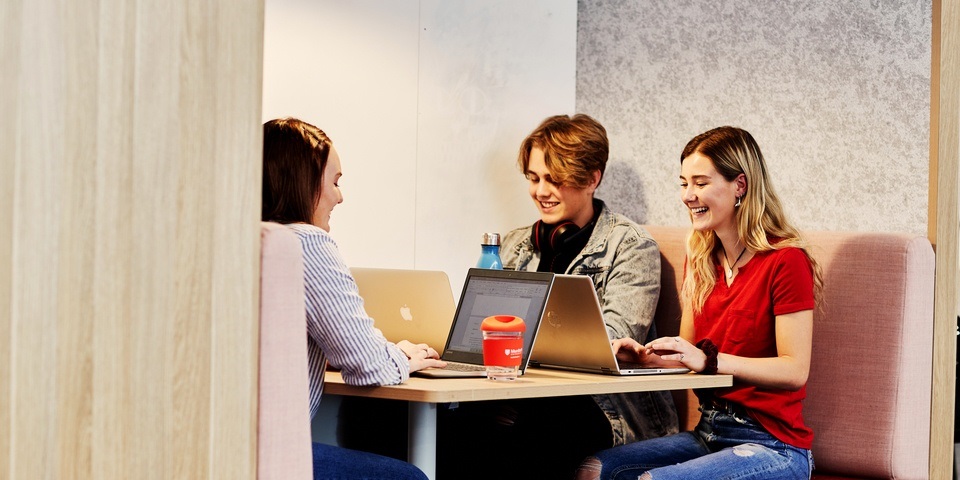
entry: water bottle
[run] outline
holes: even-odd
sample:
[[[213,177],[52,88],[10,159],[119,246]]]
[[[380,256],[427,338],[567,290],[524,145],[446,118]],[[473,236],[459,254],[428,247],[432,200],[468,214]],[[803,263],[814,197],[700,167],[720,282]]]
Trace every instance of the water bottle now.
[[[500,246],[500,235],[497,233],[483,233],[481,245],[482,250],[481,255],[477,264],[477,268],[493,269],[502,270],[502,262],[499,254]]]

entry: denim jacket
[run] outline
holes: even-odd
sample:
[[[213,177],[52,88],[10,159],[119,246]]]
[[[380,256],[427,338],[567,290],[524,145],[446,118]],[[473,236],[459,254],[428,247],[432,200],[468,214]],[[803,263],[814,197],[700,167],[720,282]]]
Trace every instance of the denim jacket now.
[[[630,337],[644,343],[657,337],[653,320],[660,290],[660,252],[655,240],[639,225],[622,215],[611,212],[602,201],[596,200],[601,212],[587,244],[569,265],[565,273],[591,276],[603,310],[604,318],[610,339]],[[594,400],[610,421],[614,446],[644,439],[678,432],[678,418],[672,397],[668,391],[599,395],[592,395]],[[541,256],[534,250],[531,238],[531,225],[513,230],[506,234],[502,242],[501,253],[504,268],[536,271]]]

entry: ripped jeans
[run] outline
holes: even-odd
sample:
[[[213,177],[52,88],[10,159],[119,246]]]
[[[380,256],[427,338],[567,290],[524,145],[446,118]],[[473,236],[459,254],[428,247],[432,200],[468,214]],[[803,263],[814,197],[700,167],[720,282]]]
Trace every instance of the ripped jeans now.
[[[596,456],[602,463],[600,478],[606,480],[636,480],[646,471],[653,480],[712,479],[748,480],[810,479],[813,468],[812,451],[791,446],[779,441],[747,415],[733,410],[703,407],[701,419],[694,431],[632,443],[599,452]]]

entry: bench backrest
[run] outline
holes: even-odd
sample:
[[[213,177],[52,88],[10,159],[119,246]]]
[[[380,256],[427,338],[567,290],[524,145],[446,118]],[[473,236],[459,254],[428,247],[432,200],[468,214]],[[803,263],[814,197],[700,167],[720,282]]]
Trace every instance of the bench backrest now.
[[[815,312],[813,356],[803,416],[814,431],[814,456],[817,472],[850,477],[895,478],[901,479],[926,478],[929,473],[929,447],[932,377],[934,255],[929,241],[922,236],[886,233],[840,232],[805,232],[806,237],[824,273],[824,293],[821,307]],[[648,225],[647,229],[658,243],[662,254],[662,290],[655,321],[661,337],[679,332],[679,288],[683,274],[687,228]],[[689,391],[675,394],[682,428],[692,429],[699,417],[695,398]]]

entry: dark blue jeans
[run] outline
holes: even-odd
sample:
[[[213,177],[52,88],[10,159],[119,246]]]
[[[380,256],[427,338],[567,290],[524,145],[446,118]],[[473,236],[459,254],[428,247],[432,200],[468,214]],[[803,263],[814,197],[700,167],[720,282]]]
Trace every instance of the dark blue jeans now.
[[[392,479],[427,480],[426,475],[416,467],[406,462],[384,456],[317,443],[313,443],[313,467],[315,480],[324,479]]]
[[[704,407],[700,422],[694,431],[629,444],[599,452],[596,456],[602,463],[600,478],[606,480],[636,480],[643,472],[649,472],[653,480],[711,479],[746,480],[779,480],[810,479],[813,467],[812,451],[791,446],[779,441],[747,415],[733,411],[723,411]]]

